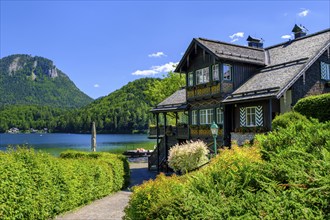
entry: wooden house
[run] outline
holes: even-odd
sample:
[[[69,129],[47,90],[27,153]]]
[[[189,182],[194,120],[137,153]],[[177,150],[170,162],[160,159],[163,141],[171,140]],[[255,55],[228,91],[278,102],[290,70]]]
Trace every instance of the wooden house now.
[[[186,87],[176,92],[155,107],[152,111],[157,117],[156,131],[150,137],[157,138],[157,149],[149,160],[149,168],[155,167],[159,170],[166,161],[169,148],[175,144],[188,140],[202,139],[212,146],[213,140],[210,130],[210,125],[214,120],[219,127],[219,134],[217,138],[217,146],[229,146],[234,139],[241,145],[245,140],[252,140],[256,132],[266,132],[272,130],[271,121],[277,115],[291,110],[297,101],[303,97],[330,92],[330,28],[307,36],[305,27],[295,25],[292,31],[295,38],[279,44],[264,48],[262,39],[254,38],[250,36],[247,38],[248,46],[244,46],[218,41],[201,38],[194,38],[174,71],[186,74]],[[186,126],[166,126],[166,114],[177,114],[181,112],[189,117]],[[159,114],[164,118],[164,123],[159,127]]]

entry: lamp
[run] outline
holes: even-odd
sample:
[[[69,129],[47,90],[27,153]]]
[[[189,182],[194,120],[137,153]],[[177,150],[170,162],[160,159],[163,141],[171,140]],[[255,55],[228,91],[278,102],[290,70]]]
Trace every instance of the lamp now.
[[[210,127],[211,131],[214,141],[214,149],[215,155],[217,154],[217,150],[216,139],[218,135],[218,129],[219,129],[216,123],[213,121],[212,125]]]

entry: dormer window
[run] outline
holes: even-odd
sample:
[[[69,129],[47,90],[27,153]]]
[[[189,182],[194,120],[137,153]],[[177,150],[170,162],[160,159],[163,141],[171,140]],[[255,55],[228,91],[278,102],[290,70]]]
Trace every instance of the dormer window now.
[[[219,80],[219,64],[215,64],[213,65],[212,66],[212,73],[213,81],[215,81]]]
[[[202,69],[196,70],[196,84],[201,84],[209,82],[209,67],[207,67]]]
[[[320,66],[321,68],[321,79],[328,81],[330,81],[330,64],[323,62],[322,61]]]
[[[223,80],[230,81],[232,80],[232,66],[228,64],[223,64]]]

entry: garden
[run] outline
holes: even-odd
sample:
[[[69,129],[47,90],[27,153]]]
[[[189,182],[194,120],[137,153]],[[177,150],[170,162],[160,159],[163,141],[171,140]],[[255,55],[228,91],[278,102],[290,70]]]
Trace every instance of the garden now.
[[[253,143],[240,147],[234,144],[228,149],[221,149],[216,157],[211,159],[210,163],[195,171],[187,172],[183,175],[176,175],[168,176],[161,174],[155,179],[134,188],[129,204],[125,210],[125,219],[330,219],[330,115],[325,110],[321,115],[321,122],[310,115],[306,117],[296,112],[290,112],[276,117],[273,121],[273,131],[266,134],[257,134]],[[328,100],[330,95],[326,94],[321,100]],[[316,98],[308,98],[307,102],[314,102]],[[323,101],[313,105],[317,109],[319,104],[324,104]],[[174,167],[180,165],[179,161],[175,161]],[[297,106],[306,105],[298,102]],[[312,114],[315,110],[307,110]],[[183,168],[188,163],[183,163]],[[299,107],[294,107],[300,111]],[[326,101],[327,106],[330,102]]]

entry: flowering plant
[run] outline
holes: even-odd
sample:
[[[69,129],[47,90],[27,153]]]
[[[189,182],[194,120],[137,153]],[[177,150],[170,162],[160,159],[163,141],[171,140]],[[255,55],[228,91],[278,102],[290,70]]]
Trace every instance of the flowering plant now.
[[[207,146],[204,142],[199,140],[199,141],[192,142],[194,141],[188,141],[185,143],[181,145],[178,144],[172,147],[169,151],[169,155],[168,159],[169,165],[174,171],[181,171],[182,173],[186,173],[197,168],[202,165],[208,162],[209,160],[207,156],[209,152]]]

